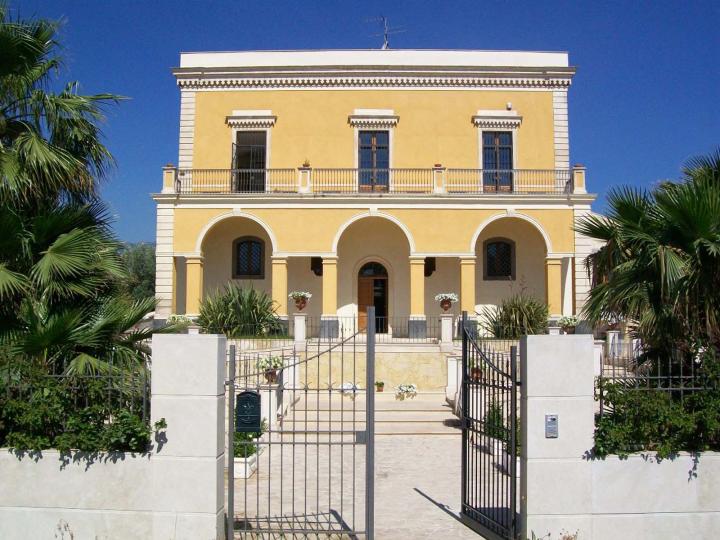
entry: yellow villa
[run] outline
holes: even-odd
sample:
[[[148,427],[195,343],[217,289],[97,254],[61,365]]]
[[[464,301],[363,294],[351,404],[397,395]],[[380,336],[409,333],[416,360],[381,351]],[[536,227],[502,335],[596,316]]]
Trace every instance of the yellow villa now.
[[[346,317],[363,322],[368,306],[375,305],[379,332],[423,336],[433,332],[441,310],[435,295],[454,291],[459,298],[450,312],[475,314],[521,289],[548,303],[552,317],[578,313],[590,287],[582,263],[591,246],[572,229],[577,218],[589,212],[594,195],[587,193],[584,166],[571,166],[568,133],[568,91],[575,71],[564,52],[417,50],[329,50],[325,51],[202,52],[181,54],[179,67],[174,70],[181,95],[178,166],[165,166],[161,191],[153,195],[157,205],[157,318],[164,319],[172,313],[197,315],[202,298],[231,281],[268,292],[275,301],[280,317],[291,316],[295,309],[287,294],[295,289],[313,294],[306,310],[331,335]]]

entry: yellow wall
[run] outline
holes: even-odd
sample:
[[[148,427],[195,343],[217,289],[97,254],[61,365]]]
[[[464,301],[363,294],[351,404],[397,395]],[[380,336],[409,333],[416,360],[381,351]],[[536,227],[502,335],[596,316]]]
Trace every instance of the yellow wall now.
[[[325,253],[331,252],[334,238],[342,226],[355,216],[366,214],[366,210],[347,208],[248,208],[243,211],[265,222],[276,238],[278,251],[302,253],[312,252]],[[383,209],[382,213],[395,217],[408,228],[415,242],[415,250],[422,253],[431,252],[465,253],[473,251],[470,245],[473,236],[479,227],[490,218],[507,216],[506,211],[494,209],[435,209],[399,208],[395,209]],[[176,210],[175,219],[174,250],[178,252],[194,252],[200,232],[215,218],[232,213],[231,209],[182,208]],[[553,252],[574,252],[573,219],[573,208],[564,209],[517,210],[516,214],[525,215],[537,222],[546,232],[550,238]]]
[[[470,119],[480,109],[505,110],[508,101],[523,118],[516,140],[517,158],[514,168],[533,169],[553,169],[554,163],[552,91],[411,90],[277,90],[198,92],[196,98],[196,109],[193,168],[230,168],[231,162],[232,130],[224,121],[235,110],[269,109],[278,119],[271,129],[269,168],[296,168],[307,158],[313,167],[355,167],[354,128],[347,122],[354,109],[393,109],[400,119],[393,132],[392,166],[425,168],[437,163],[454,168],[477,168],[479,164],[479,145],[478,130]]]

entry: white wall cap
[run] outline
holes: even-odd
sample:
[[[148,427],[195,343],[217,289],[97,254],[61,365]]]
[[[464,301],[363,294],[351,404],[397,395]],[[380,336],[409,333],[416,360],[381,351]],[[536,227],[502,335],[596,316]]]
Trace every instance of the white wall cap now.
[[[268,51],[206,52],[183,52],[180,56],[180,68],[266,67],[347,66],[417,66],[478,67],[569,67],[568,52],[505,51],[473,50],[442,50],[392,49],[390,50],[314,50]]]

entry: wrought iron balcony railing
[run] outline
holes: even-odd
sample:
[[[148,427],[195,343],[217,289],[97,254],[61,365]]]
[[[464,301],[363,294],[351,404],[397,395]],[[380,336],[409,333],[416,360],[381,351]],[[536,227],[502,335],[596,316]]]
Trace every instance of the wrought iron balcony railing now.
[[[441,194],[460,195],[539,194],[570,194],[575,192],[574,169],[519,169],[507,170],[465,169],[436,167],[432,168],[399,168],[377,169],[340,168],[230,169],[165,169],[174,171],[174,186],[163,191],[181,194],[312,194],[322,195],[345,194],[391,194],[418,195]]]

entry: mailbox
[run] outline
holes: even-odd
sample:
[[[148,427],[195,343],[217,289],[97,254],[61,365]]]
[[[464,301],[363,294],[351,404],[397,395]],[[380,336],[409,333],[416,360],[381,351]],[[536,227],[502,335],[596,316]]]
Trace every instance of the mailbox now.
[[[261,396],[257,391],[242,391],[237,397],[236,410],[236,432],[251,433],[261,432]]]

